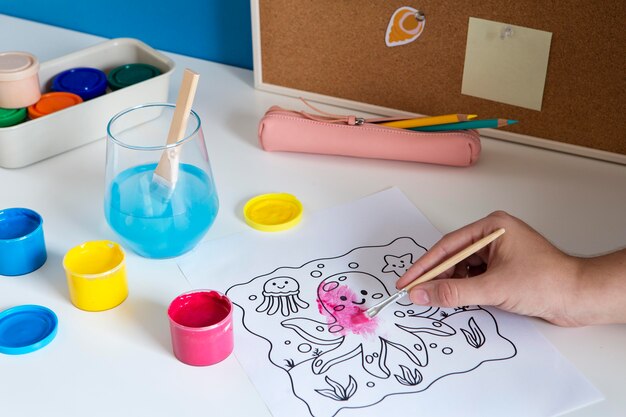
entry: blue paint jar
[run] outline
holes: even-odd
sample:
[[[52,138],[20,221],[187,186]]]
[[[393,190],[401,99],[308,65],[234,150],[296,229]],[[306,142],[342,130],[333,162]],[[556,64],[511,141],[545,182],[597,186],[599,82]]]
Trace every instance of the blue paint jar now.
[[[43,218],[36,212],[26,208],[9,208],[0,210],[0,275],[14,276],[27,274],[39,268],[45,263],[47,256],[44,239],[43,226]]]
[[[99,96],[105,93],[107,86],[107,77],[105,73],[99,69],[86,67],[68,69],[58,74],[54,78],[52,82],[52,91],[57,92],[67,92],[79,95],[85,101]]]

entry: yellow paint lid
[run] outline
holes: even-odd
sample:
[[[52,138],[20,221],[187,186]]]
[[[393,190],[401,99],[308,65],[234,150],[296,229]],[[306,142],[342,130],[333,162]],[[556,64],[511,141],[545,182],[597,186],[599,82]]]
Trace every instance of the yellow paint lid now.
[[[253,228],[261,231],[270,232],[280,231],[290,229],[299,223],[302,217],[303,207],[300,201],[293,195],[286,193],[271,193],[257,196],[249,200],[244,207],[244,216],[247,224]]]

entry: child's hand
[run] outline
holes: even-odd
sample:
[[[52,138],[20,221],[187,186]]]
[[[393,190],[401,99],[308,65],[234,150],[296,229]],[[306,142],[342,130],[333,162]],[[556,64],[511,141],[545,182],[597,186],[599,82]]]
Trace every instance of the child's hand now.
[[[433,280],[417,286],[408,295],[414,304],[453,307],[478,304],[496,306],[509,312],[539,317],[561,326],[575,326],[598,323],[626,322],[626,249],[603,257],[585,259],[569,256],[559,250],[524,222],[504,212],[499,211],[445,236],[412,266],[397,282],[397,288],[403,287],[422,274],[471,244],[499,228],[506,228],[506,233],[494,242]]]

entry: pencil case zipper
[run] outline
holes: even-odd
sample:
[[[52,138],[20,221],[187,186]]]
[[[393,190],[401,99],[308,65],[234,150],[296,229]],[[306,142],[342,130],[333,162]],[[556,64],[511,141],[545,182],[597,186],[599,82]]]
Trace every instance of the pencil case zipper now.
[[[264,117],[281,116],[298,120],[307,120],[313,123],[363,127],[367,127],[370,129],[378,129],[382,131],[400,131],[409,133],[413,136],[420,136],[429,133],[450,133],[445,131],[439,132],[426,132],[414,131],[400,128],[384,126],[379,124],[380,122],[406,120],[413,118],[404,116],[388,117],[366,118],[350,115],[319,116],[302,111],[290,110],[284,109],[278,106],[273,106],[266,112]]]

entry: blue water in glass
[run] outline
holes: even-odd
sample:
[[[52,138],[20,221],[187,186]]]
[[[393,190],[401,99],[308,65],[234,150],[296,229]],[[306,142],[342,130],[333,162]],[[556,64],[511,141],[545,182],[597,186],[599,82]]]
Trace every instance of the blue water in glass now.
[[[124,244],[142,256],[152,258],[166,258],[178,256],[192,249],[202,238],[213,223],[217,215],[219,204],[213,181],[206,172],[192,165],[184,164],[179,165],[179,177],[173,192],[168,199],[166,191],[156,189],[152,179],[156,164],[147,164],[134,167],[121,172],[111,183],[105,195],[105,216],[110,226],[121,238]]]

